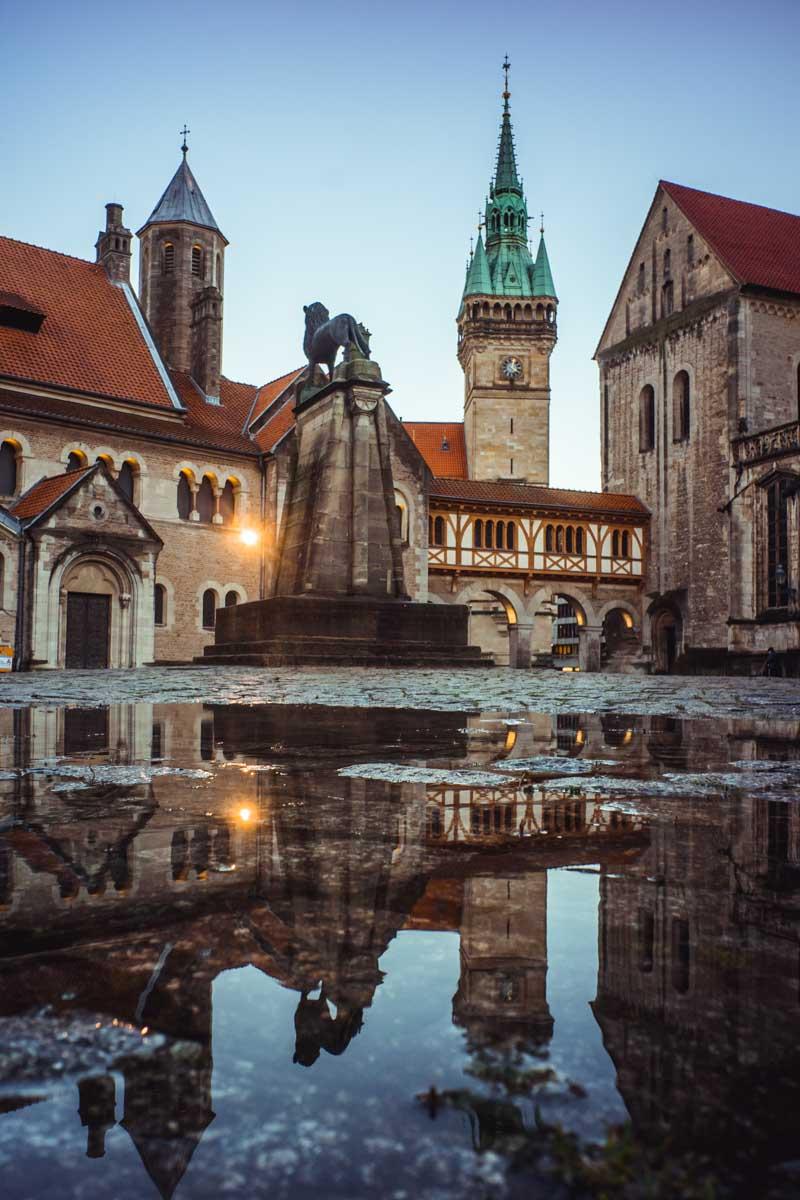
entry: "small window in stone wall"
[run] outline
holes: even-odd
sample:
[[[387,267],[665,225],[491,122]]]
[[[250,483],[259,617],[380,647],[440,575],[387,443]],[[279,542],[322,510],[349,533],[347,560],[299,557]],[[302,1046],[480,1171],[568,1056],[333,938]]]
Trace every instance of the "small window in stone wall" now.
[[[641,453],[653,450],[655,445],[655,394],[652,385],[647,385],[640,391],[639,404],[639,447]]]
[[[159,626],[166,625],[166,616],[167,606],[166,589],[164,585],[156,584],[154,591],[154,623]]]
[[[673,381],[673,441],[679,441],[688,440],[690,433],[690,379],[687,371],[683,370],[677,373]]]
[[[695,257],[694,244],[694,239],[693,234],[689,234],[687,238],[687,261],[690,266],[694,264]]]
[[[162,268],[164,273],[171,273],[174,271],[175,259],[175,249],[172,243],[168,242],[163,245],[162,254]]]
[[[191,253],[191,272],[193,276],[202,278],[203,274],[203,252],[201,246],[193,245]]]
[[[237,605],[239,602],[239,597],[237,591],[229,590],[225,596],[225,607],[229,607]]]
[[[68,454],[66,468],[66,472],[69,472],[81,469],[86,465],[85,456],[79,451],[73,451]]]
[[[182,472],[179,478],[177,490],[177,509],[179,518],[183,520],[188,520],[192,511],[192,494],[189,480],[186,474]]]
[[[202,604],[202,620],[203,628],[208,629],[214,629],[216,618],[216,611],[218,604],[217,592],[213,589],[208,589],[203,593]]]
[[[126,460],[121,467],[117,479],[118,485],[127,499],[134,502],[135,469],[132,463]]]
[[[17,487],[17,451],[15,446],[12,442],[5,440],[0,447],[0,495],[8,496],[15,494]]]
[[[200,522],[205,523],[211,523],[215,508],[214,501],[213,488],[208,476],[204,476],[197,494],[197,510]]]
[[[221,493],[219,509],[224,524],[230,524],[234,522],[236,515],[236,494],[234,485],[232,480],[228,478]]]

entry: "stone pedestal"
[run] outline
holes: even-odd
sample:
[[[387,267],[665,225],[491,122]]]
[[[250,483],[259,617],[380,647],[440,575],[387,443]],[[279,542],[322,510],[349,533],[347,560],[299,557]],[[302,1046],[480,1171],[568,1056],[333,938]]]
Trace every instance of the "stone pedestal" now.
[[[599,672],[601,668],[601,641],[603,630],[602,626],[593,626],[585,625],[579,627],[579,667],[582,672]]]
[[[296,406],[297,462],[288,496],[280,539],[276,594],[268,599],[218,610],[214,646],[207,647],[201,662],[259,665],[489,666],[479,648],[468,646],[468,609],[464,606],[413,603],[408,599],[404,585],[400,526],[395,503],[384,396],[389,390],[376,363],[357,358],[338,367],[331,382],[315,389],[307,383],[299,390]]]

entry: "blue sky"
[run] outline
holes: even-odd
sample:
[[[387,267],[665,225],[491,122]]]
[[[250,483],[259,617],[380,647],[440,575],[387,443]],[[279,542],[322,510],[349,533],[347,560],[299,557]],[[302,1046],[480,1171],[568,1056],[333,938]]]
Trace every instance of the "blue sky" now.
[[[530,213],[544,209],[549,253],[560,301],[559,338],[552,364],[551,482],[564,486],[599,487],[598,386],[592,354],[659,177],[794,211],[800,211],[800,169],[794,143],[800,117],[796,71],[800,26],[799,0],[636,3],[632,0],[554,0],[549,4],[436,0],[381,4],[306,1],[141,2],[132,7],[74,0],[0,0],[0,69],[6,100],[0,131],[0,233],[90,258],[107,200],[120,200],[134,230],[145,220],[179,162],[179,128],[188,121],[191,166],[229,243],[226,274],[224,370],[231,377],[260,383],[301,363],[302,305],[319,298],[333,311],[350,310],[371,328],[374,354],[393,388],[392,404],[405,419],[459,419],[463,382],[455,354],[455,323],[467,250],[493,166],[501,103],[503,54],[511,58],[512,119]]]

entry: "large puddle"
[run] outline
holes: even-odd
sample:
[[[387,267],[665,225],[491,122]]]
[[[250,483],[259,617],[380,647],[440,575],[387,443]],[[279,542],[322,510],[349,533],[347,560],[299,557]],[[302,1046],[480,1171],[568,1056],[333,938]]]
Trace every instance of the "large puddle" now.
[[[800,725],[756,716],[713,721],[619,714],[465,713],[393,709],[142,704],[104,708],[24,708],[0,712],[0,1188],[4,1200],[238,1196],[327,1200],[479,1197],[796,1195],[800,1179]]]

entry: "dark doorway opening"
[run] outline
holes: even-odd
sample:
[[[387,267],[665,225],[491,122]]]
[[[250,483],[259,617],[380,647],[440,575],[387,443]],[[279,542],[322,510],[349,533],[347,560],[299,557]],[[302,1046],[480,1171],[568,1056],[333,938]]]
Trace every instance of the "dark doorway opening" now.
[[[109,663],[110,596],[89,593],[69,592],[67,599],[67,617],[65,667],[70,668],[107,668]]]

